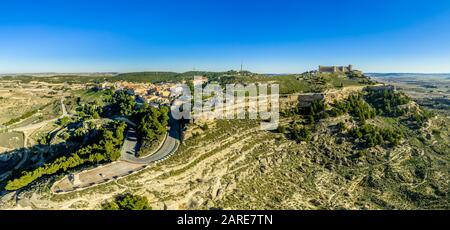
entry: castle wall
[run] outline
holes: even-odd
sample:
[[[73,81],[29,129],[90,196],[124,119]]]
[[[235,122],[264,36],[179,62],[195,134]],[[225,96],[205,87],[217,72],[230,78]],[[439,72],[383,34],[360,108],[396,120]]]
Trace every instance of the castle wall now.
[[[353,69],[352,65],[348,65],[350,66],[319,66],[319,72],[332,73],[344,73],[352,71]]]

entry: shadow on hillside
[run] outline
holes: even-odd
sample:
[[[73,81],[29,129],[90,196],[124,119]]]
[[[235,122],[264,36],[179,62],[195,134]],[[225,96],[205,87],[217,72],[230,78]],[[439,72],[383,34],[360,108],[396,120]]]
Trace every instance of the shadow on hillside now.
[[[31,171],[41,166],[46,163],[51,161],[63,155],[69,154],[70,152],[74,151],[76,145],[74,142],[73,144],[64,142],[59,144],[47,145],[38,144],[34,146],[25,148],[21,148],[6,152],[2,153],[0,156],[0,196],[3,195],[7,181],[14,179],[18,177],[25,171]]]
[[[191,120],[183,119],[177,120],[173,118],[171,113],[169,113],[169,125],[170,129],[169,132],[169,136],[181,142],[183,141],[183,133],[185,127],[190,121]]]

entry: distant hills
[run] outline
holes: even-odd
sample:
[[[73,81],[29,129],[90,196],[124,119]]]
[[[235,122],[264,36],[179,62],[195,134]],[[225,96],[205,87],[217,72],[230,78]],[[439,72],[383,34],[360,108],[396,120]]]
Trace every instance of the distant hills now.
[[[44,73],[9,73],[1,74],[0,72],[0,77],[10,76],[13,77],[22,76],[41,77],[45,77],[64,76],[87,76],[92,77],[99,76],[97,77],[114,76],[120,74],[116,72],[98,72],[70,73],[62,73],[50,72],[46,72]]]
[[[425,73],[366,73],[367,76],[378,78],[406,78],[404,77],[411,78],[435,78],[446,79],[450,79],[450,73],[429,73],[431,74]]]

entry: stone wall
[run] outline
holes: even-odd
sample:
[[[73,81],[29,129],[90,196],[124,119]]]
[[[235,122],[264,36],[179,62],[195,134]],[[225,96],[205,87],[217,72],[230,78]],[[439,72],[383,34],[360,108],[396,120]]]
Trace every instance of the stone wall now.
[[[344,73],[352,71],[353,69],[352,65],[348,65],[350,66],[319,66],[318,70],[319,72],[332,73]]]
[[[321,93],[311,93],[307,94],[302,94],[298,96],[298,104],[299,108],[304,108],[309,107],[312,103],[314,101],[320,101],[324,99],[325,98],[325,94]]]
[[[360,92],[368,86],[353,86],[351,87],[346,87],[342,89],[337,89],[329,90],[323,93],[300,93],[280,96],[279,100],[280,106],[280,111],[284,109],[295,107],[304,108],[309,107],[313,101],[324,100],[325,104],[330,104],[337,100],[337,101],[344,100],[354,93]],[[214,116],[208,118],[204,117],[197,118],[197,122],[209,122],[214,120]],[[378,90],[382,90],[387,89],[393,86],[376,85],[378,86],[370,86]],[[220,110],[217,110],[212,113],[219,113],[224,112]],[[234,109],[241,105],[234,104]],[[195,122],[192,119],[191,122]],[[248,107],[244,106],[246,109]]]

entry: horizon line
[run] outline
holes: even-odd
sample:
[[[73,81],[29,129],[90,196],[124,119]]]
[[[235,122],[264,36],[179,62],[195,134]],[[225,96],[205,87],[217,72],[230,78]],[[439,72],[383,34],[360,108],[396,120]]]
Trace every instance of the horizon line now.
[[[69,75],[98,74],[116,74],[139,73],[158,73],[156,72],[165,73],[176,73],[199,72],[209,72],[214,73],[227,72],[231,71],[242,72],[239,70],[230,69],[223,71],[199,70],[178,71],[162,70],[152,70],[130,71],[84,71],[76,72],[78,71],[72,72],[71,71],[65,72],[56,72],[52,71],[38,72],[0,72],[0,76],[17,75],[35,75],[40,74],[45,75],[43,74],[52,75],[50,74],[59,75]],[[393,71],[383,72],[372,71],[364,72],[362,73],[369,74],[421,74],[430,75],[437,74],[435,75],[442,74],[450,74],[450,72],[416,72],[412,71],[404,72],[397,72]],[[314,71],[316,70],[309,70],[301,72],[267,72],[263,73],[259,72],[253,72],[249,70],[242,70],[244,71],[253,73],[258,74],[267,75],[271,75],[275,74],[280,75],[287,74],[285,75],[294,74],[301,74],[307,72]]]

